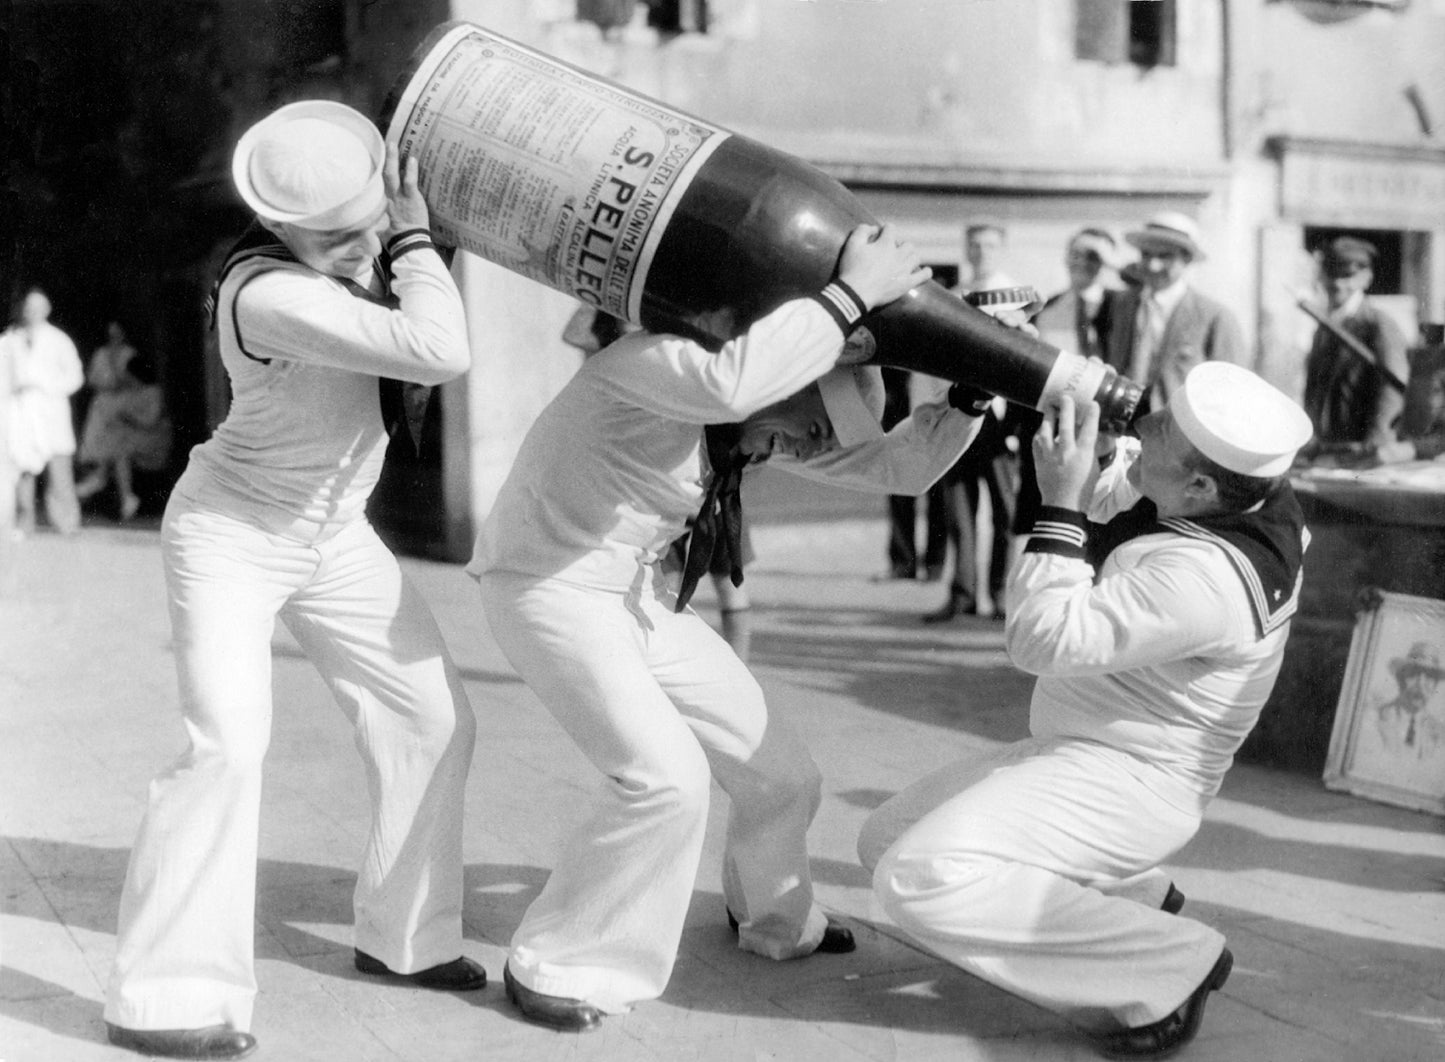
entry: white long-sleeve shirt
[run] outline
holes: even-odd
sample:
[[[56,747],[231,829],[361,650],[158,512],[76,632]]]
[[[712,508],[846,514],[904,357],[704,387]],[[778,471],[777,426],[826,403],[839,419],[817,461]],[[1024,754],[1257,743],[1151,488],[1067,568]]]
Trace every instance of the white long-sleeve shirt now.
[[[494,570],[558,578],[596,588],[621,591],[651,586],[657,563],[699,507],[706,483],[701,429],[705,424],[736,422],[800,390],[833,366],[844,340],[835,321],[811,298],[785,303],[716,353],[678,336],[633,333],[590,358],[534,423],[477,539],[469,572],[475,575]],[[775,458],[780,468],[810,477],[883,493],[921,492],[951,466],[971,438],[978,421],[940,405],[921,410],[880,440],[806,460]]]
[[[1095,581],[1093,568],[1082,557],[1027,551],[1011,573],[1008,590],[1007,652],[1017,667],[1039,676],[1030,706],[1030,728],[1033,736],[1071,738],[1103,744],[1136,755],[1143,770],[1161,770],[1198,798],[1197,811],[1216,792],[1240,745],[1253,727],[1277,677],[1289,628],[1287,621],[1261,638],[1242,579],[1220,546],[1172,532],[1142,534],[1111,551]],[[1135,451],[1125,451],[1101,479],[1089,517],[1099,521],[1128,508],[1139,495],[1122,474]]]
[[[378,379],[388,377],[424,384],[439,384],[467,370],[470,360],[462,302],[454,281],[437,253],[427,243],[393,259],[391,291],[400,304],[395,310],[352,294],[338,281],[299,264],[256,258],[234,268],[218,293],[217,326],[221,356],[232,383],[231,411],[210,440],[192,449],[189,466],[176,489],[188,498],[289,536],[320,541],[361,516],[379,477],[387,440],[381,414]]]
[[[0,335],[0,360],[7,361],[11,388],[7,447],[10,457],[21,471],[39,473],[52,457],[73,454],[77,448],[69,397],[84,385],[84,372],[76,347],[68,335],[48,322],[41,322],[32,329],[17,325]]]

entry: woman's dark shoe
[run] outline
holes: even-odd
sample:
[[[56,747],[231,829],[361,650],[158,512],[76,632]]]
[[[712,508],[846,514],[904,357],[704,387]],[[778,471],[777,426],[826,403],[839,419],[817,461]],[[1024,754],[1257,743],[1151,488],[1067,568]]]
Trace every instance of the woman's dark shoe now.
[[[504,966],[504,986],[507,997],[529,1021],[561,1031],[581,1032],[599,1028],[602,1014],[596,1007],[579,999],[547,995],[528,988],[515,980],[508,966]]]
[[[355,953],[355,969],[369,975],[393,977],[429,989],[444,991],[471,991],[485,988],[487,981],[485,970],[478,964],[467,958],[463,957],[410,974],[397,974],[379,960],[358,949]]]
[[[856,942],[852,931],[842,924],[829,919],[819,944],[813,953],[842,954],[853,952],[856,948]],[[728,925],[735,935],[739,931],[739,922],[730,910],[726,910]]]
[[[1206,978],[1176,1011],[1157,1022],[1100,1037],[1096,1043],[1101,1053],[1111,1058],[1136,1059],[1162,1059],[1172,1056],[1195,1037],[1200,1027],[1209,994],[1223,986],[1231,971],[1233,962],[1232,953],[1226,947]]]
[[[114,1045],[151,1056],[182,1059],[205,1060],[227,1060],[245,1058],[257,1048],[257,1040],[248,1033],[238,1031],[226,1025],[217,1025],[194,1029],[152,1030],[134,1030],[106,1022],[108,1040]]]

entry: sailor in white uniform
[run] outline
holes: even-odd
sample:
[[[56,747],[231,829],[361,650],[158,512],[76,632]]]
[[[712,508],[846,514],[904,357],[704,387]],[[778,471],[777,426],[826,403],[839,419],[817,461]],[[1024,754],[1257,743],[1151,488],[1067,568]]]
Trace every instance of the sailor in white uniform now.
[[[217,289],[216,325],[234,399],[228,416],[211,439],[194,449],[164,515],[162,542],[187,745],[178,762],[154,780],[121,900],[118,948],[104,1015],[112,1042],[149,1054],[188,1058],[238,1058],[252,1052],[254,912],[262,765],[272,726],[271,637],[276,618],[285,622],[354,726],[365,765],[373,818],[354,894],[356,965],[362,972],[403,976],[426,987],[475,990],[486,983],[481,967],[461,956],[462,797],[475,739],[475,719],[432,614],[367,520],[364,509],[379,476],[387,441],[381,377],[435,385],[466,371],[469,357],[461,298],[431,239],[413,160],[403,174],[371,121],[337,102],[305,101],[282,108],[252,128],[238,144],[232,173],[259,220],[232,251]]]
[[[1076,432],[1072,400],[1048,416],[1034,443],[1043,510],[1008,587],[1007,647],[1014,664],[1039,676],[1031,702],[1029,738],[936,772],[881,806],[865,824],[858,847],[885,912],[921,944],[971,973],[1063,1016],[1097,1038],[1106,1054],[1154,1058],[1172,1052],[1196,1034],[1208,993],[1222,985],[1233,960],[1219,931],[1176,913],[1183,897],[1156,867],[1189,840],[1274,686],[1295,605],[1307,531],[1285,474],[1312,429],[1298,405],[1248,370],[1220,361],[1194,368],[1167,407],[1140,420],[1138,441],[1122,440],[1101,476],[1095,459],[1098,408],[1090,403]],[[1105,559],[1097,572],[1086,557],[1086,513],[1103,527]]]
[[[592,356],[534,424],[479,536],[472,564],[493,633],[512,665],[596,767],[599,792],[580,813],[551,876],[513,937],[506,975],[508,992],[528,1019],[579,1031],[662,993],[669,979],[696,877],[713,778],[731,798],[722,890],[742,948],[777,960],[853,948],[847,927],[830,925],[813,899],[805,836],[820,799],[820,773],[787,722],[768,712],[759,685],[726,642],[686,605],[687,583],[706,570],[711,547],[698,539],[714,520],[737,531],[726,502],[748,461],[771,457],[790,471],[881,493],[919,493],[947,469],[971,439],[978,419],[941,402],[923,408],[886,435],[881,429],[882,387],[878,371],[832,370],[852,324],[869,308],[890,301],[927,277],[910,245],[897,246],[888,226],[872,244],[861,226],[844,248],[838,278],[817,296],[787,302],[715,353],[678,336],[634,333]],[[698,513],[682,591],[662,563],[693,513]],[[715,445],[720,424],[733,428],[728,445]]]

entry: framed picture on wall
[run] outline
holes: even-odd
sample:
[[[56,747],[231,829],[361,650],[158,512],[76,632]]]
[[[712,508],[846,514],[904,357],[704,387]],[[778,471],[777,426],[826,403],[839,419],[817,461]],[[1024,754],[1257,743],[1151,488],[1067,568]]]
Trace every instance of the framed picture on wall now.
[[[1445,814],[1445,600],[1376,591],[1369,600],[1376,606],[1360,614],[1354,631],[1324,773],[1325,786],[1395,805]]]

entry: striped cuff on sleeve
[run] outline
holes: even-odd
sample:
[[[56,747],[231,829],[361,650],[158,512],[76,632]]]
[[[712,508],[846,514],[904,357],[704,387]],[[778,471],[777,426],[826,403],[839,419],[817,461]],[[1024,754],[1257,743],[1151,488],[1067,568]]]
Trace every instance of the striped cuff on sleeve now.
[[[1084,560],[1087,534],[1087,524],[1083,513],[1073,510],[1050,506],[1041,506],[1024,552],[1047,553]]]
[[[426,229],[407,229],[396,234],[388,241],[387,250],[392,262],[413,251],[434,247],[430,234]]]
[[[840,280],[833,280],[823,290],[813,297],[833,318],[845,336],[851,331],[854,324],[867,312],[867,308],[858,295],[850,286]]]

